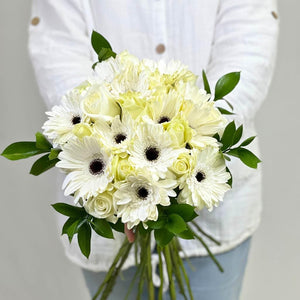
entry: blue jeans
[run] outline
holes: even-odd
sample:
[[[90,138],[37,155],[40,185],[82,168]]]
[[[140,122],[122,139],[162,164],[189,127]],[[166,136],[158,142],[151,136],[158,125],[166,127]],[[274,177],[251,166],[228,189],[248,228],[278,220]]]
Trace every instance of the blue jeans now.
[[[250,238],[249,238],[237,247],[227,252],[216,255],[216,257],[223,267],[225,271],[222,274],[208,256],[194,257],[190,258],[189,262],[185,261],[184,264],[190,279],[191,286],[195,300],[238,300],[240,293],[244,274],[247,262],[247,259],[250,246]],[[119,276],[109,300],[121,300],[125,297],[128,288],[135,273],[135,267],[131,267],[123,272],[122,280]],[[105,276],[105,272],[95,272],[83,270],[84,277],[91,296],[94,295]],[[135,299],[137,288],[134,287],[130,296],[129,299]],[[148,299],[146,287],[142,299]],[[168,292],[166,292],[163,299],[168,300],[169,298]],[[183,299],[182,295],[180,295],[178,290],[177,296],[178,295],[177,299]],[[156,293],[159,291],[156,288]],[[192,264],[193,269],[190,268]]]

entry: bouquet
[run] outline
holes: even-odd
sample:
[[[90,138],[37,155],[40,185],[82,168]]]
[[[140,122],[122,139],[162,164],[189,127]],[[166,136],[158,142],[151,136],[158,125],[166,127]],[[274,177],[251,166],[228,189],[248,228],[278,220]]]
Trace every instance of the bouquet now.
[[[224,194],[232,187],[232,176],[225,163],[233,156],[238,158],[249,167],[256,168],[260,160],[251,152],[245,148],[256,137],[250,137],[239,144],[243,131],[243,125],[237,127],[234,122],[228,122],[224,115],[233,114],[233,106],[223,98],[234,89],[240,78],[240,72],[228,73],[217,82],[213,97],[205,72],[202,73],[204,89],[199,89],[196,84],[197,76],[179,61],[157,62],[147,59],[140,60],[126,51],[116,55],[106,38],[96,32],[92,33],[92,45],[100,60],[93,65],[94,76],[69,92],[62,98],[60,105],[55,106],[47,113],[48,119],[42,127],[43,133],[37,132],[35,141],[12,143],[1,155],[13,161],[43,154],[32,166],[30,173],[37,176],[55,166],[67,174],[63,183],[64,194],[74,196],[74,205],[58,202],[52,206],[56,211],[68,217],[62,229],[62,234],[66,234],[71,242],[76,234],[81,253],[88,258],[90,253],[92,232],[109,239],[114,238],[114,231],[125,232],[124,241],[97,292],[93,299],[107,299],[130,251],[134,251],[137,265],[136,274],[125,298],[129,296],[134,282],[138,279],[139,299],[145,283],[148,287],[149,299],[154,299],[154,289],[151,266],[151,240],[155,240],[155,250],[158,254],[161,283],[159,290],[159,299],[163,298],[163,263],[165,263],[169,282],[170,299],[176,299],[175,280],[184,299],[194,298],[183,263],[179,239],[197,239],[205,248],[219,269],[224,271],[202,238],[206,237],[218,244],[214,238],[203,231],[194,220],[202,209],[212,210],[223,200]],[[218,106],[219,101],[226,101],[228,110]]]

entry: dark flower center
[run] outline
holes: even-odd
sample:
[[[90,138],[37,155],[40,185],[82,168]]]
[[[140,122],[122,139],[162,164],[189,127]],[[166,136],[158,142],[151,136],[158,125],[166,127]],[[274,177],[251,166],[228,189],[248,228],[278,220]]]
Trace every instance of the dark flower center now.
[[[164,122],[169,122],[170,120],[170,118],[166,116],[161,117],[158,121],[159,124],[166,123]]]
[[[74,116],[72,119],[72,124],[75,125],[81,122],[81,117],[79,116]]]
[[[114,138],[116,143],[119,144],[125,140],[126,140],[127,136],[124,134],[123,133],[116,135]]]
[[[137,196],[142,199],[144,200],[149,194],[148,190],[144,187],[140,187],[137,191]]]
[[[195,176],[198,182],[200,182],[204,180],[205,178],[205,174],[203,172],[199,171],[196,175],[197,176]]]
[[[150,161],[152,161],[156,160],[159,156],[159,150],[155,147],[148,147],[145,152],[145,154],[146,158]]]
[[[191,147],[189,143],[186,143],[185,148],[191,150]]]
[[[97,175],[101,173],[103,173],[103,171],[105,166],[104,162],[100,159],[95,159],[90,163],[89,168],[89,170],[92,175]]]

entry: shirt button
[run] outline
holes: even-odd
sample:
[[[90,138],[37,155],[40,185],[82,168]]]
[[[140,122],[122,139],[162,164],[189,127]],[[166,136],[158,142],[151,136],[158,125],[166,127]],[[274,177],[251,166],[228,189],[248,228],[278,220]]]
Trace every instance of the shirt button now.
[[[271,13],[274,18],[277,19],[278,19],[278,14],[274,11],[271,12]]]
[[[38,25],[40,22],[40,18],[39,17],[35,17],[31,20],[31,24],[34,26]]]
[[[164,44],[159,44],[158,46],[157,44],[156,51],[159,55],[160,54],[164,53],[166,49]]]

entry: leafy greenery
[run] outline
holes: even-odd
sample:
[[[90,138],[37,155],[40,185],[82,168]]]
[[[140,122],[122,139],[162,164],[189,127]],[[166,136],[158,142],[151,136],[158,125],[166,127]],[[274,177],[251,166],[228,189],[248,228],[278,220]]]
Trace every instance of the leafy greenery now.
[[[108,58],[113,57],[115,58],[116,57],[116,53],[113,51],[111,46],[107,39],[99,33],[95,31],[94,30],[91,36],[91,41],[94,51],[97,53],[98,57],[98,62],[94,63],[92,67],[94,69],[98,63],[108,59]]]
[[[37,148],[36,143],[37,142],[28,142],[24,141],[26,142],[17,142],[10,145],[0,154],[10,160],[17,160],[24,159],[30,157],[47,152],[49,152],[49,150],[41,149]]]
[[[30,174],[37,176],[50,169],[54,167],[59,160],[60,159],[56,158],[51,160],[50,161],[48,153],[37,160],[33,165],[30,171]]]
[[[83,255],[89,258],[91,247],[91,228],[90,224],[86,223],[84,223],[78,230],[78,243],[81,251]]]
[[[36,134],[36,147],[39,149],[44,150],[48,150],[50,151],[52,147],[52,145],[46,138],[42,133],[38,132]]]
[[[66,216],[77,218],[85,217],[87,214],[84,208],[80,207],[73,206],[65,203],[57,203],[52,205],[52,207],[58,212]]]
[[[91,225],[93,229],[97,234],[106,238],[112,239],[114,238],[111,226],[110,225],[105,219],[101,219],[93,218],[91,222]]]
[[[205,91],[210,94],[211,94],[211,90],[210,87],[206,74],[204,70],[202,70],[202,77]]]
[[[160,247],[164,247],[165,246],[171,241],[174,236],[174,234],[167,230],[163,228],[162,229],[158,229],[154,231],[154,234],[156,242]]]
[[[255,168],[256,169],[258,165],[261,161],[258,157],[249,150],[244,147],[249,145],[255,138],[255,136],[250,137],[245,140],[237,147],[233,148],[233,146],[240,142],[243,132],[243,124],[237,128],[233,120],[226,127],[222,136],[219,141],[222,143],[221,151],[223,152],[223,155],[226,160],[230,160],[228,156],[233,156],[238,158],[246,165],[251,168]],[[231,179],[230,185],[232,185],[232,181]]]
[[[229,73],[221,77],[217,82],[215,88],[215,96],[214,100],[216,101],[220,99],[222,99],[234,89],[238,83],[240,79],[240,72],[231,72],[233,73]]]

